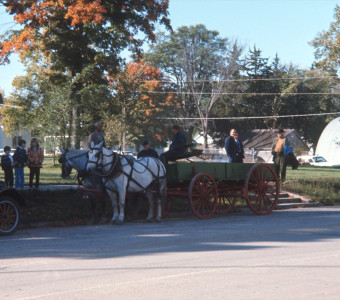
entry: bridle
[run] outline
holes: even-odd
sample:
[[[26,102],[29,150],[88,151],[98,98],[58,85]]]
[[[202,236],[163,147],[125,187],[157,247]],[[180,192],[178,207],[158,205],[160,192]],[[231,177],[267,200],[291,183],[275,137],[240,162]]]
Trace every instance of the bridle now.
[[[90,154],[91,153],[95,150],[99,151],[94,156],[98,159],[96,160],[89,160],[88,158],[88,164],[90,163],[95,164],[96,167],[94,171],[91,171],[95,174],[101,177],[107,177],[111,175],[118,162],[120,156],[112,151],[112,153],[108,155],[103,153],[103,147],[94,147],[89,150]],[[114,157],[112,156],[117,156],[111,160],[113,161],[104,164],[103,159],[105,157]],[[103,169],[111,164],[109,171],[105,173],[103,173]],[[100,170],[102,171],[97,171]]]
[[[70,176],[72,169],[71,165],[68,162],[74,159],[85,155],[87,158],[87,160],[85,166],[85,171],[89,160],[88,152],[82,153],[78,155],[76,155],[67,159],[66,156],[66,155],[69,150],[67,148],[62,155],[60,157],[58,161],[62,164],[62,172],[63,178],[70,178]],[[78,171],[74,178],[79,178],[79,172]]]

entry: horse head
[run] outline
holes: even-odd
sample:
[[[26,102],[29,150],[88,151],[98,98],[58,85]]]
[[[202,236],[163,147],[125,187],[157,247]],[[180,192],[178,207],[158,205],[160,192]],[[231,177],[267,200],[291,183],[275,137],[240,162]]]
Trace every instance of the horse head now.
[[[92,170],[92,172],[95,171],[100,166],[103,164],[103,146],[102,148],[103,142],[102,142],[98,144],[96,146],[92,140],[90,144],[90,149],[88,153],[88,161],[86,170],[91,173]]]
[[[72,167],[69,162],[67,158],[67,154],[69,150],[68,149],[64,150],[61,146],[60,149],[60,150],[62,154],[58,160],[58,162],[62,164],[62,171],[61,176],[64,180],[65,179],[69,178],[72,170]]]

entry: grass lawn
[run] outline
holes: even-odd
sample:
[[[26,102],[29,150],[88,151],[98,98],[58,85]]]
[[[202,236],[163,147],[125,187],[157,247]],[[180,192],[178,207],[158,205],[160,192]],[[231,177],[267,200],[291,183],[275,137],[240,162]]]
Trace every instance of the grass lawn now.
[[[70,180],[71,179],[66,180],[62,179],[61,174],[61,166],[59,163],[54,166],[53,167],[53,162],[51,157],[45,157],[43,165],[43,168],[41,169],[40,178],[40,184],[42,185],[53,184],[58,184],[56,185],[63,184],[77,184],[77,180],[76,179]],[[24,169],[25,177],[25,185],[28,185],[29,179],[29,168],[25,167]],[[4,173],[0,171],[0,181],[4,181]],[[71,176],[75,175],[75,171],[73,169]]]
[[[291,167],[287,167],[287,181],[285,184],[284,188],[292,192],[303,195],[307,196],[316,201],[319,201],[327,205],[333,205],[340,204],[340,168],[333,168],[305,166],[299,166],[298,170],[291,170]]]
[[[55,222],[60,225],[71,224],[86,224],[91,215],[91,205],[89,200],[84,200],[74,191],[56,191],[52,193],[50,191],[32,190],[34,191],[21,191],[28,204],[23,213],[23,223],[26,224],[38,222]],[[319,201],[327,205],[340,205],[340,168],[320,168],[308,166],[300,166],[298,170],[291,170],[291,166],[287,168],[287,181],[283,189],[302,195],[307,196],[316,201]],[[46,158],[41,173],[41,184],[77,184],[76,179],[67,180],[61,179],[61,164],[53,165],[52,158]],[[173,212],[176,216],[181,215],[186,215],[189,208],[187,200],[181,198],[174,201]],[[139,206],[143,208],[141,215],[144,219],[146,215],[146,200]],[[237,207],[241,207],[245,206],[246,201],[242,200],[237,202]],[[25,168],[26,186],[28,183],[28,179],[29,169]],[[108,213],[111,214],[111,205],[108,201],[107,205]],[[0,180],[4,179],[3,172],[0,172]],[[75,175],[74,170],[72,175]]]

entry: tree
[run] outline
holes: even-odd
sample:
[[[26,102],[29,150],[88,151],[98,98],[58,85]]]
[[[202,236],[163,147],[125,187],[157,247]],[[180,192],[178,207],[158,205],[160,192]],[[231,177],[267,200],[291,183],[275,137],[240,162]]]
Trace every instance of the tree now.
[[[30,59],[32,55],[40,54],[51,63],[53,69],[68,73],[71,77],[71,97],[73,110],[72,114],[73,134],[76,138],[74,146],[79,147],[80,142],[81,122],[80,117],[82,113],[80,107],[81,90],[93,84],[98,85],[107,84],[107,73],[116,73],[121,62],[120,53],[124,49],[128,48],[138,55],[144,39],[154,40],[155,25],[159,22],[163,24],[170,30],[168,15],[168,0],[142,0],[138,1],[128,0],[62,0],[58,1],[44,0],[40,1],[8,0],[1,3],[7,7],[7,12],[14,16],[15,22],[21,25],[21,30],[12,30],[0,37],[0,63],[5,63],[9,61],[9,55],[14,52],[20,53],[22,58]]]
[[[244,61],[244,71],[236,82],[233,88],[233,92],[239,93],[238,95],[226,96],[223,100],[218,102],[213,112],[215,117],[223,117],[227,116],[240,117],[238,120],[223,120],[215,121],[215,131],[212,135],[216,143],[222,146],[226,135],[227,135],[226,129],[237,128],[241,133],[256,128],[260,129],[295,128],[306,141],[315,145],[327,120],[327,116],[320,116],[292,118],[279,118],[279,116],[286,115],[298,115],[328,112],[335,111],[335,98],[329,94],[336,83],[335,80],[330,80],[325,72],[320,70],[310,70],[298,69],[292,65],[286,66],[281,64],[277,54],[271,62],[268,58],[262,58],[260,50],[255,47],[249,50],[249,52]],[[260,116],[271,116],[267,118],[249,119],[246,117],[258,117]]]
[[[323,70],[336,76],[338,70],[340,65],[340,6],[336,5],[334,12],[334,17],[335,21],[331,22],[329,30],[320,32],[310,43],[315,49],[315,53],[314,53],[316,61],[315,64],[316,67]]]
[[[160,142],[157,136],[161,136],[163,132],[162,121],[156,118],[164,114],[165,109],[171,108],[171,102],[172,96],[162,94],[165,90],[164,77],[160,70],[147,64],[142,60],[138,60],[140,61],[128,63],[125,68],[115,76],[111,78],[111,87],[114,93],[113,101],[118,112],[113,119],[112,114],[106,115],[105,122],[109,125],[106,132],[111,140],[114,136],[119,137],[119,141],[123,147],[123,151],[126,151],[126,144],[127,140],[131,143],[137,146],[144,139],[149,139],[155,144]]]
[[[199,121],[198,126],[203,133],[204,141],[204,148],[207,148],[208,124],[208,120],[214,105],[228,85],[228,80],[232,79],[239,67],[238,63],[242,48],[236,43],[220,37],[218,32],[209,30],[203,25],[189,26],[180,27],[177,31],[170,35],[160,34],[157,39],[157,43],[151,46],[150,51],[146,54],[146,59],[165,72],[168,77],[174,80],[173,88],[176,92],[178,96],[179,109],[177,115],[179,120],[184,119],[184,124],[189,132],[189,138],[191,139],[194,126],[197,125],[197,121],[189,121],[185,119],[198,117]]]
[[[51,70],[50,66],[37,59],[36,61],[30,61],[26,66],[26,75],[16,77],[13,82],[14,87],[14,91],[5,103],[15,107],[5,106],[2,110],[2,114],[3,118],[2,123],[6,132],[10,132],[20,127],[29,129],[35,132],[42,139],[46,136],[57,137],[63,147],[69,147],[72,135],[72,110],[73,102],[71,98],[72,88],[72,78],[68,75]],[[107,111],[112,96],[107,86],[99,86],[93,85],[90,87],[84,88],[80,95],[80,106],[82,113],[80,116],[82,133],[87,132],[99,118],[102,111]],[[88,101],[93,99],[100,99],[100,101]]]

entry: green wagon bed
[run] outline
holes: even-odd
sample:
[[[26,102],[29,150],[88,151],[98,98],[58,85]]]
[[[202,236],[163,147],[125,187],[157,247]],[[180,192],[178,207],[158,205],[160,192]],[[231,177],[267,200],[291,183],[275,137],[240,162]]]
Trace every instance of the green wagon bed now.
[[[190,204],[193,212],[198,218],[210,218],[214,213],[219,214],[224,214],[230,212],[233,208],[238,198],[244,198],[252,211],[257,214],[262,215],[269,214],[275,207],[278,201],[279,191],[279,182],[272,164],[258,163],[260,164],[240,163],[233,163],[202,161],[177,161],[167,165],[168,201],[164,215],[165,217],[171,208],[172,202],[174,197],[183,197],[188,198]]]

